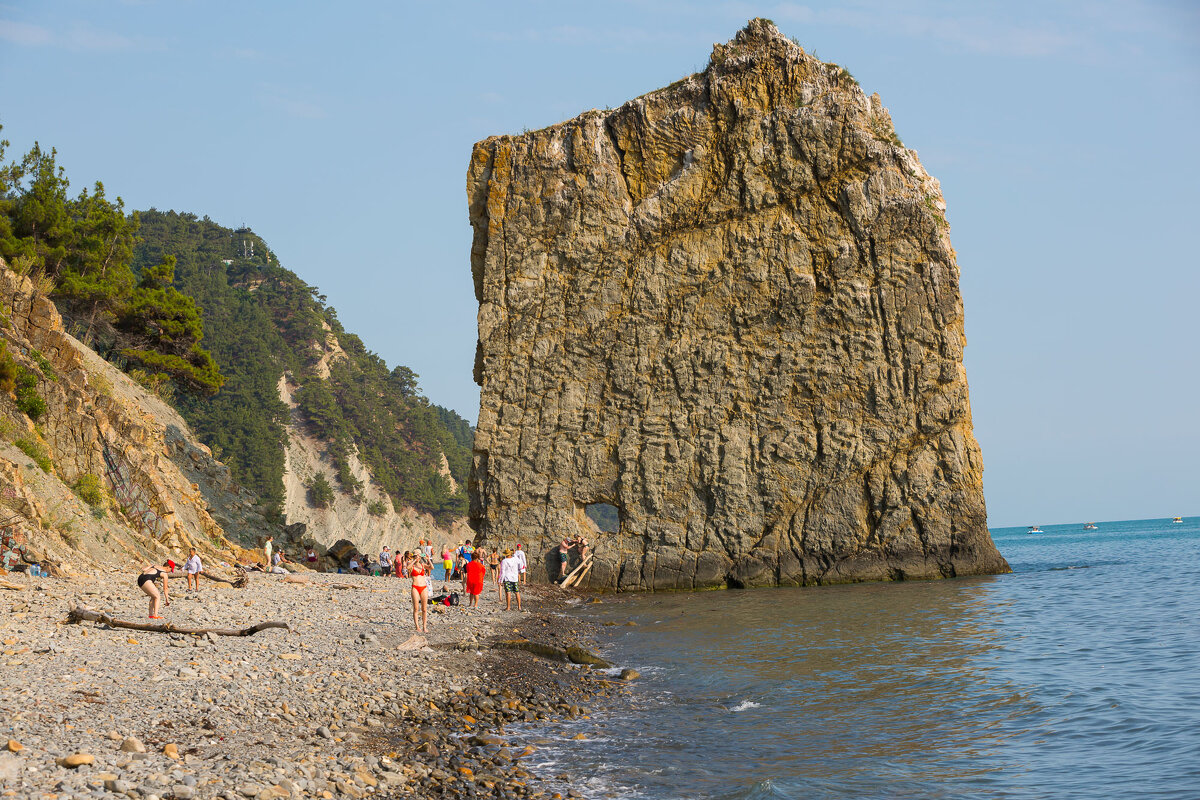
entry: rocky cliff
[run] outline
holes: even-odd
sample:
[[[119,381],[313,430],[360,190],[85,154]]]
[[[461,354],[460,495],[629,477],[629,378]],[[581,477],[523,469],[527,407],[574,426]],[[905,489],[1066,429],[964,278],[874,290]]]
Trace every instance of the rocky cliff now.
[[[213,562],[245,558],[241,543],[252,547],[272,528],[255,506],[256,497],[245,492],[230,477],[229,470],[192,436],[184,420],[170,407],[66,333],[54,304],[0,260],[0,371],[17,371],[18,395],[0,391],[0,555],[9,567],[33,560],[59,572],[86,572],[104,566],[128,569],[148,559],[160,564],[168,556],[180,561],[193,546]]]
[[[1007,571],[987,532],[980,451],[973,436],[963,354],[963,306],[940,186],[901,143],[878,96],[867,97],[847,71],[804,52],[764,20],[754,20],[729,43],[715,46],[707,70],[608,111],[593,111],[543,130],[478,142],[468,170],[473,276],[480,306],[476,378],[482,388],[470,487],[472,525],[487,543],[530,542],[541,575],[558,538],[585,529],[584,508],[600,501],[618,507],[621,530],[595,537],[595,565],[585,584],[599,588],[686,588],[937,577]]]
[[[432,515],[404,505],[397,511],[389,495],[378,483],[354,450],[348,456],[350,472],[363,487],[357,497],[338,491],[327,508],[316,507],[309,501],[307,488],[317,473],[323,473],[331,486],[336,483],[336,467],[327,454],[327,443],[317,439],[303,422],[294,396],[297,388],[286,373],[279,381],[280,399],[289,407],[290,417],[286,430],[283,513],[297,545],[312,543],[325,550],[343,539],[352,542],[362,553],[377,555],[385,544],[398,553],[415,548],[419,540],[430,540],[437,547],[450,542],[461,542],[473,535],[464,519],[453,520],[446,526],[440,526]],[[442,474],[452,483],[448,468]],[[373,505],[379,512],[370,513]]]

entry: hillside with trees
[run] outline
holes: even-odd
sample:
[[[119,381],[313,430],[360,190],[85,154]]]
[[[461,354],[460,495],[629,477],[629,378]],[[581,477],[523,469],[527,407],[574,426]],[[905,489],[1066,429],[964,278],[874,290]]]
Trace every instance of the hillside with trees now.
[[[18,273],[30,276],[41,293],[51,297],[80,340],[130,370],[140,381],[162,385],[170,382],[192,396],[209,396],[219,391],[225,380],[209,351],[201,346],[205,325],[193,299],[174,286],[174,260],[169,254],[135,272],[130,266],[140,224],[137,213],[126,215],[122,199],[110,201],[101,182],[71,198],[65,170],[57,164],[57,152],[36,145],[19,161],[3,164],[8,141],[0,141],[0,253]]]
[[[126,213],[122,199],[109,200],[101,182],[73,197],[56,153],[36,145],[19,161],[4,163],[5,142],[0,144],[0,254],[56,303],[70,332],[178,409],[203,443],[229,466],[237,480],[263,498],[268,514],[279,519],[284,493],[284,454],[290,410],[278,393],[284,375],[293,386],[304,431],[322,443],[337,480],[309,487],[309,503],[327,502],[330,489],[368,503],[349,463],[355,453],[396,510],[410,506],[444,523],[467,514],[466,484],[473,432],[469,423],[451,410],[433,404],[421,394],[416,373],[404,366],[390,367],[343,326],[318,290],[281,266],[266,243],[248,228],[231,229],[189,213],[151,211]]]
[[[203,441],[251,488],[276,503],[282,500],[282,444],[288,409],[279,398],[277,386],[285,371],[299,388],[295,396],[309,431],[325,443],[337,477],[335,489],[357,496],[362,488],[349,468],[349,455],[354,450],[398,508],[406,504],[444,521],[466,514],[465,483],[469,469],[472,432],[469,423],[452,411],[434,404],[421,394],[416,373],[404,366],[390,367],[354,334],[346,331],[320,291],[280,265],[266,243],[249,229],[228,229],[204,217],[150,209],[140,214],[140,240],[134,250],[134,270],[142,271],[172,255],[176,258],[175,281],[180,290],[195,299],[208,329],[205,341],[227,379],[222,391],[210,398],[182,395],[178,406]],[[442,473],[443,454],[457,488]],[[329,348],[340,349],[344,357],[328,359]]]

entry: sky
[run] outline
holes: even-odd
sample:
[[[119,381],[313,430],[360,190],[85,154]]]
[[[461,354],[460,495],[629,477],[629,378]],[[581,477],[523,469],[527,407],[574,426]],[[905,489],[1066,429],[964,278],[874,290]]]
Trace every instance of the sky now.
[[[464,178],[473,143],[488,136],[544,127],[592,108],[611,107],[705,67],[713,43],[728,41],[750,17],[768,17],[809,51],[848,68],[868,93],[879,91],[904,142],[942,184],[962,276],[968,343],[966,361],[991,526],[1200,514],[1200,272],[1194,235],[1200,228],[1200,4],[1130,0],[767,2],[261,2],[0,0],[0,122],[13,159],[37,142],[57,149],[75,192],[99,179],[130,208],[188,211],[260,233],[287,267],[327,295],[344,325],[387,361],[415,369],[425,395],[475,422],[479,395],[471,376],[476,334]]]

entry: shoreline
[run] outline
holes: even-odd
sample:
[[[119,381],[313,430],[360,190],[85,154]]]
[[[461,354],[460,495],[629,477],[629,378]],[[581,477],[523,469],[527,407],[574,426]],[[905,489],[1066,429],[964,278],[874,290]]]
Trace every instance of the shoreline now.
[[[557,648],[591,645],[593,625],[566,614],[571,596],[552,586],[531,585],[523,595],[527,611],[504,612],[489,585],[475,611],[464,606],[431,608],[428,641],[414,635],[407,581],[393,578],[305,573],[290,577],[253,573],[245,589],[206,583],[199,593],[182,592],[183,581],[172,581],[172,605],[163,610],[169,623],[237,629],[268,620],[289,621],[294,631],[268,630],[247,637],[196,636],[115,629],[99,623],[65,624],[68,610],[78,604],[130,621],[144,621],[146,602],[129,571],[59,579],[9,576],[21,589],[0,591],[0,660],[6,672],[0,702],[7,710],[0,732],[0,797],[90,797],[270,799],[288,797],[350,798],[438,794],[443,797],[555,797],[555,787],[522,767],[523,756],[504,747],[505,725],[582,717],[596,696],[618,692],[622,682],[590,675],[587,668],[547,660],[524,651],[491,648],[497,640],[523,638]]]

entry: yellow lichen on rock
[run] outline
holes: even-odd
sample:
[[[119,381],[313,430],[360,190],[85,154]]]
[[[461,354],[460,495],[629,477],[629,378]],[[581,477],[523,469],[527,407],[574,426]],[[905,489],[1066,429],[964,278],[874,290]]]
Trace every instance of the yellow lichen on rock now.
[[[764,20],[754,20],[728,44],[715,46],[707,70],[606,112],[594,111],[538,131],[477,143],[468,170],[469,216],[475,232],[470,261],[480,307],[475,375],[482,388],[471,483],[472,524],[489,544],[529,543],[540,554],[577,529],[580,509],[598,501],[619,507],[621,531],[595,537],[595,564],[584,583],[599,588],[676,588],[942,576],[1008,569],[987,534],[979,449],[973,437],[962,354],[964,314],[940,186],[901,143],[878,96],[867,98],[847,71],[807,54]],[[530,567],[540,577],[558,565],[538,559]]]

